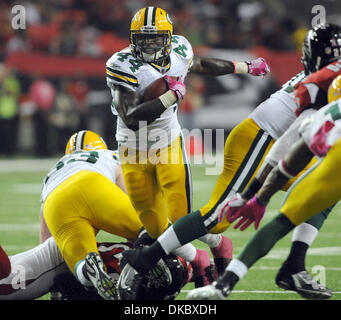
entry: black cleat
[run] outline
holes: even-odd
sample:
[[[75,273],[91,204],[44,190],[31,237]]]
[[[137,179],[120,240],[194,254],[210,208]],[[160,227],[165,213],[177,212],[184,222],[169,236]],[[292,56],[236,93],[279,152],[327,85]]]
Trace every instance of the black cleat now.
[[[301,296],[306,299],[311,299],[315,300],[328,299],[332,297],[332,291],[321,284],[317,281],[306,271],[302,271],[295,274],[289,273],[285,269],[281,268],[278,273],[276,277],[276,282],[277,286],[285,290],[291,290],[297,292]]]

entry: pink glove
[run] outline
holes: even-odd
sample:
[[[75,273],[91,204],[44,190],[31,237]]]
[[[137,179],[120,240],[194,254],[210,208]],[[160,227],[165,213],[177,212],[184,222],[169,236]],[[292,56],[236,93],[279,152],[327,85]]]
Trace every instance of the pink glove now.
[[[225,217],[233,215],[236,212],[246,204],[246,202],[241,196],[239,193],[236,193],[236,194],[231,200],[227,201],[223,208],[221,210],[218,217],[218,222],[222,222]]]
[[[309,144],[309,147],[314,154],[320,157],[322,157],[326,155],[331,146],[326,142],[328,133],[335,125],[334,123],[328,120],[323,123],[323,124],[320,128],[315,134],[311,140]]]
[[[176,96],[178,101],[183,99],[184,95],[186,94],[186,87],[183,81],[183,77],[181,77],[177,80],[169,76],[165,76],[164,79],[167,81],[169,90],[172,90]]]
[[[248,201],[245,205],[237,210],[231,210],[227,212],[226,217],[229,222],[233,222],[240,218],[242,218],[238,222],[234,227],[234,229],[238,229],[240,226],[240,230],[242,231],[249,227],[255,221],[255,229],[257,230],[260,222],[264,215],[266,209],[266,205],[261,205],[257,199],[255,195],[253,198]]]
[[[261,58],[257,58],[259,59],[252,60],[248,62],[246,62],[248,65],[248,73],[255,76],[263,76],[263,77],[269,73],[270,72],[270,68],[266,62],[265,59]]]

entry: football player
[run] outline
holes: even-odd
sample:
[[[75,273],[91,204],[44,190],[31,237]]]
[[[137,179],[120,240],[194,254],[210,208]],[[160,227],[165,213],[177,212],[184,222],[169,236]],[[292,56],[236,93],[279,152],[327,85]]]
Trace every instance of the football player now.
[[[310,72],[314,72],[315,68],[298,74],[285,84],[282,89],[275,93],[252,112],[249,117],[242,122],[231,132],[226,141],[224,153],[224,169],[219,177],[209,203],[200,210],[189,215],[169,228],[161,238],[152,246],[145,251],[147,260],[150,264],[160,255],[170,252],[178,246],[194,239],[208,232],[220,232],[225,230],[230,224],[227,220],[219,219],[220,210],[227,200],[237,192],[241,192],[248,184],[255,173],[261,165],[266,154],[270,151],[265,164],[265,170],[260,170],[264,177],[278,160],[281,155],[297,138],[297,128],[300,122],[310,111],[304,113],[296,120],[295,111],[297,107],[294,98],[294,88],[308,77]],[[291,252],[283,266],[284,275],[290,280],[290,276],[305,269],[304,261],[307,250],[313,241],[331,209],[330,207],[294,230]],[[325,26],[325,32],[318,32],[319,42],[326,44],[336,37],[335,32],[338,26]],[[261,186],[260,181],[250,184],[251,191],[258,190]],[[328,64],[336,59],[337,55],[330,55],[323,60]],[[319,47],[311,46],[312,56],[316,57],[316,50],[320,51]],[[287,190],[294,180],[292,178],[282,190]],[[140,262],[143,257],[140,252],[136,257]],[[315,294],[318,296],[323,288],[317,288]],[[130,262],[134,265],[134,258],[130,255]],[[273,140],[279,140],[273,148]],[[136,266],[142,272],[142,265]],[[283,282],[283,271],[280,278]],[[303,62],[308,58],[304,55]],[[326,67],[322,63],[319,67]],[[300,174],[304,173],[306,167]],[[307,167],[311,166],[314,160]],[[290,125],[290,130],[286,131]]]
[[[184,80],[188,72],[199,74],[216,76],[237,73],[247,73],[257,76],[263,76],[270,72],[266,62],[261,58],[248,62],[235,62],[194,56],[191,45],[185,37],[173,34],[173,25],[171,19],[163,9],[156,7],[147,7],[138,11],[131,20],[130,35],[130,47],[116,53],[106,62],[107,82],[113,97],[112,112],[118,115],[116,139],[119,144],[119,151],[127,192],[145,228],[152,237],[156,238],[169,227],[169,221],[174,222],[192,211],[192,197],[190,168],[185,154],[184,143],[177,117],[178,102],[182,99],[186,92]],[[231,241],[219,234],[215,235],[211,234],[201,238],[212,250],[213,257],[225,261],[231,258],[232,247]],[[193,246],[187,255],[190,262],[200,262],[207,267],[199,270],[193,266],[197,287],[210,281],[207,272],[209,266],[209,254],[203,250],[196,250]],[[156,99],[140,103],[140,98],[149,84],[162,77],[168,82],[168,90]]]
[[[333,82],[329,89],[328,100],[331,102],[307,118],[302,123],[299,130],[301,136],[300,140],[293,145],[289,152],[276,166],[267,177],[263,185],[253,198],[240,209],[244,211],[243,216],[263,215],[267,204],[271,198],[288,180],[296,175],[315,156],[321,159],[301,177],[295,183],[289,191],[281,207],[278,215],[256,232],[243,249],[239,256],[231,262],[222,276],[211,285],[193,290],[188,294],[187,299],[225,299],[230,293],[235,285],[247,272],[254,263],[267,254],[276,243],[280,239],[290,232],[293,228],[322,210],[331,206],[341,199],[341,180],[339,166],[341,154],[341,76],[339,75]],[[310,298],[310,286],[300,288],[299,294],[305,298]],[[304,274],[293,275],[292,281],[304,283],[306,279]],[[313,287],[323,287],[320,283],[311,278]],[[319,299],[326,299],[331,296],[331,292],[327,293]]]
[[[36,247],[24,252],[8,257],[4,251],[4,254],[12,267],[12,272],[0,281],[0,300],[32,300],[40,298],[52,290],[59,292],[61,295],[58,299],[65,300],[95,300],[102,299],[100,295],[94,290],[85,289],[76,279],[66,265],[52,236],[43,243]],[[137,300],[168,300],[173,299],[177,296],[181,289],[189,280],[192,272],[191,265],[187,264],[183,259],[172,254],[164,258],[151,273],[145,276],[136,294]],[[97,244],[99,253],[111,278],[117,281],[122,267],[122,252],[133,246],[131,242],[121,243],[106,242]],[[138,236],[138,240],[134,244],[134,246],[143,243]]]
[[[96,235],[99,229],[134,241],[142,226],[128,197],[124,190],[124,185],[120,179],[121,173],[118,156],[115,152],[108,150],[106,144],[99,135],[91,131],[84,130],[76,133],[70,138],[67,144],[65,154],[44,178],[41,199],[43,216],[49,231],[54,238],[64,260],[81,284],[90,287],[94,286],[104,299],[117,299],[115,284],[112,279],[107,273],[100,257],[96,243]]]

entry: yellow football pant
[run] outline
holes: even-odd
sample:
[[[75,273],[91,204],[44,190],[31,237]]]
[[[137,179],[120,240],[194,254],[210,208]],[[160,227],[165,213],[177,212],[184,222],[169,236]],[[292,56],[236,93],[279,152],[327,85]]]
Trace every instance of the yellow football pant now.
[[[166,230],[169,224],[169,221],[174,222],[191,211],[191,204],[192,198],[190,169],[186,159],[182,137],[178,136],[168,147],[162,149],[145,151],[128,149],[124,146],[120,147],[120,159],[127,191],[133,205],[139,217],[148,233],[152,238],[156,238]]]
[[[47,198],[44,205],[44,218],[51,233],[54,238],[63,257],[72,272],[77,262],[83,259],[90,252],[98,252],[96,241],[96,233],[100,230],[129,239],[136,239],[138,233],[142,226],[128,197],[120,188],[111,181],[102,175],[98,173],[87,171],[80,171],[69,178],[58,186]]]
[[[293,224],[298,225],[318,213],[339,201],[341,197],[341,172],[340,168],[341,158],[341,137],[332,147],[324,158],[317,163],[296,181],[289,190],[287,195],[281,207],[280,212],[288,217]]]
[[[224,164],[222,172],[219,176],[209,202],[199,210],[204,218],[204,223],[207,229],[211,233],[222,233],[229,227],[230,223],[225,219],[219,223],[214,215],[214,211],[219,204],[229,196],[238,192],[242,192],[251,181],[262,164],[274,141],[270,135],[259,127],[252,119],[246,118],[230,132],[226,140],[224,150]],[[289,181],[283,189],[285,192],[297,177]],[[306,171],[310,164],[300,174]]]

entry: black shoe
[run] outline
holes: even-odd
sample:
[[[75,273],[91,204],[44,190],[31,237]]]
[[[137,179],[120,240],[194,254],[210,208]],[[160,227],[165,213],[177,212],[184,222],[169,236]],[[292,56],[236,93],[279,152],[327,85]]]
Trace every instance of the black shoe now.
[[[306,271],[302,271],[294,274],[290,273],[281,267],[278,273],[275,280],[278,287],[283,288],[281,289],[296,291],[301,296],[306,299],[328,299],[332,297],[332,291],[322,285],[317,281]]]

